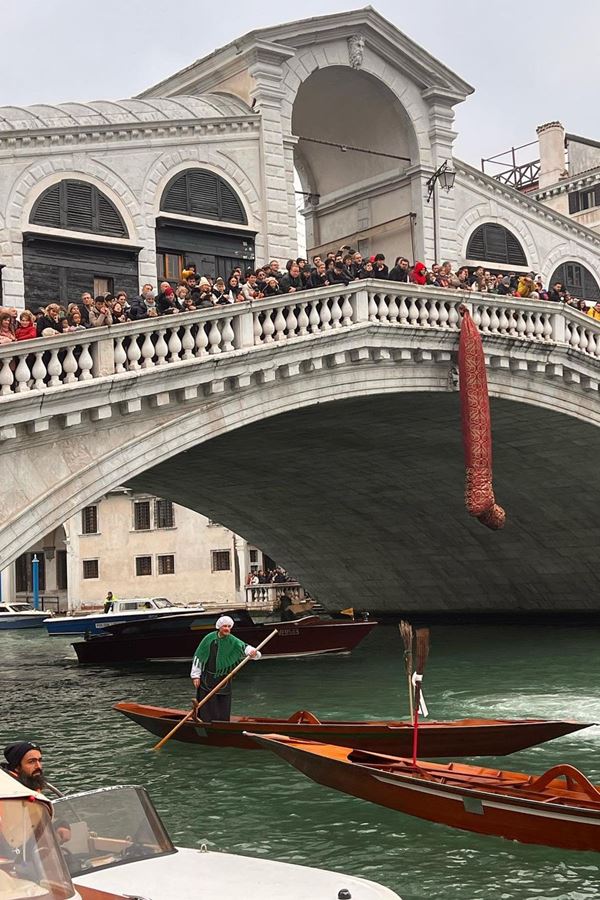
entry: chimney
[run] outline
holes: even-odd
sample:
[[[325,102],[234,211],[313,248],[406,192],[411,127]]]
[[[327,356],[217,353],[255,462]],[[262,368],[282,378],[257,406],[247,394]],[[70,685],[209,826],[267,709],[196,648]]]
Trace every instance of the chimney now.
[[[558,182],[565,174],[565,130],[560,122],[554,121],[539,126],[536,130],[539,142],[540,164],[539,187],[542,188]]]

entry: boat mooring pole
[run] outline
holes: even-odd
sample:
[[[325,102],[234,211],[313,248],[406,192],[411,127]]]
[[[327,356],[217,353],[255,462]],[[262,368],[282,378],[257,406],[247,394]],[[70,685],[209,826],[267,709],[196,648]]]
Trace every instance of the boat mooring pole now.
[[[36,554],[34,554],[32,562],[32,576],[33,598],[33,606],[35,610],[39,610],[39,561]]]

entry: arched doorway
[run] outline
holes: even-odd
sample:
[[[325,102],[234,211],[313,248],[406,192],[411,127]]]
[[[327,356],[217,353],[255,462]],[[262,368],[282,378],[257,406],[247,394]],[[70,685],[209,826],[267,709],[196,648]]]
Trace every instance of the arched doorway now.
[[[402,254],[413,257],[411,224],[413,208],[412,185],[407,170],[419,157],[415,133],[406,111],[389,88],[366,72],[338,66],[315,70],[299,87],[293,106],[292,131],[298,140],[295,152],[295,162],[306,201],[303,212],[307,223],[307,248],[309,255],[348,244],[366,255],[381,251],[389,258]]]
[[[156,228],[156,239],[158,280],[176,283],[186,265],[195,264],[200,275],[228,277],[235,266],[254,267],[254,232],[247,229],[248,220],[242,201],[232,186],[217,174],[201,168],[190,168],[174,175],[167,184],[162,194]]]
[[[127,245],[130,235],[121,215],[112,200],[95,185],[79,179],[64,179],[45,190],[34,204],[28,221],[36,230],[24,233],[23,260],[25,294],[28,308],[34,311],[52,301],[65,303],[78,300],[83,292],[90,292],[94,296],[108,291],[125,290],[130,297],[138,292],[138,250]],[[81,232],[81,240],[73,235]],[[119,239],[124,242],[121,247],[118,243]]]
[[[549,285],[553,285],[557,282],[561,282],[566,290],[575,298],[596,302],[600,301],[600,288],[595,276],[585,266],[578,262],[570,260],[557,267],[553,273]]]

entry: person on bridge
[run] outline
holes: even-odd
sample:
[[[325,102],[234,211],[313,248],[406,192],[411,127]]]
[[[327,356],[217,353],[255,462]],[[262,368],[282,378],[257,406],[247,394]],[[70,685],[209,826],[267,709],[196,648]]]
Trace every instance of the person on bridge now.
[[[194,655],[190,676],[197,691],[196,699],[199,703],[247,655],[256,660],[261,657],[260,652],[231,634],[234,623],[230,616],[220,616],[216,623],[217,630],[206,635],[200,643]],[[232,684],[230,681],[198,711],[202,721],[229,721],[231,712],[232,692]]]

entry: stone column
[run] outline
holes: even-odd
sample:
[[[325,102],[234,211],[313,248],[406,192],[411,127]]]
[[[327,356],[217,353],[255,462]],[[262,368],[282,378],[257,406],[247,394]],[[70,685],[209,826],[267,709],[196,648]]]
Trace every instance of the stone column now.
[[[291,209],[295,203],[293,169],[293,146],[284,134],[281,112],[281,104],[285,96],[282,86],[282,63],[296,52],[289,48],[265,42],[255,48],[253,61],[248,70],[255,84],[250,94],[254,101],[254,110],[261,113],[261,175],[263,203],[263,230],[268,258],[276,258],[283,262],[294,252],[297,242],[295,214],[292,221]]]
[[[15,563],[12,563],[0,573],[1,589],[1,598],[3,602],[13,602],[16,598]]]
[[[236,603],[244,607],[246,603],[245,588],[246,575],[248,574],[250,565],[249,560],[248,545],[246,540],[239,536],[234,534],[234,550],[236,557],[237,565],[237,569],[239,573],[239,583],[235,585],[236,599]]]
[[[566,167],[565,162],[565,129],[559,121],[553,121],[540,126],[536,130],[539,142],[540,165],[539,182],[539,187],[543,188],[556,183],[564,176]]]
[[[4,266],[1,271],[3,296],[2,305],[9,307],[13,306],[19,309],[25,308],[23,261],[23,241],[21,232],[5,229],[0,235],[0,261]]]
[[[432,157],[432,165],[434,171],[447,160],[452,169],[453,144],[458,134],[453,130],[454,116],[453,106],[464,98],[456,96],[444,90],[432,88],[422,93],[429,106],[429,119],[430,125],[429,134]],[[456,242],[456,216],[454,195],[453,190],[447,192],[441,189],[438,181],[436,186],[437,198],[437,252],[433,245],[433,197],[429,205],[431,209],[431,243],[429,243],[429,229],[427,229],[426,247],[428,264],[434,261],[441,262],[448,260],[455,265],[461,252]]]

